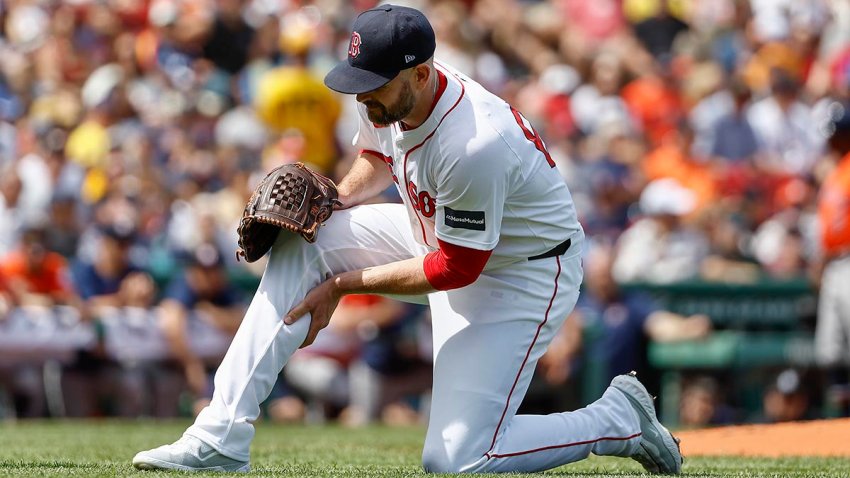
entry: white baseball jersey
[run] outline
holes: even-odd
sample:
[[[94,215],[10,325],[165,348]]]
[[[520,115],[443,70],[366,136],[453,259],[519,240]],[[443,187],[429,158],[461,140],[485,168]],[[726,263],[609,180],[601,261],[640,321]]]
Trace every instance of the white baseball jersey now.
[[[539,359],[576,303],[582,278],[580,250],[582,234],[569,193],[536,132],[520,113],[464,76],[443,65],[438,66],[447,84],[428,119],[415,130],[403,131],[396,125],[378,129],[364,119],[354,144],[383,158],[391,168],[405,204],[368,204],[334,212],[312,245],[291,234],[281,234],[272,250],[261,284],[218,371],[212,400],[186,432],[234,459],[247,461],[260,404],[268,395],[282,367],[305,339],[310,323],[307,316],[289,326],[280,319],[314,287],[335,274],[406,260],[433,252],[439,240],[466,247],[494,251],[482,274],[470,286],[427,294],[432,316],[434,368],[432,399],[422,461],[426,470],[436,472],[515,472],[543,470],[595,455],[631,456],[638,448],[641,433],[639,417],[621,392],[610,387],[600,399],[582,410],[537,416],[516,414]],[[569,239],[573,245],[564,254],[545,254]]]
[[[456,245],[482,250],[494,250],[485,271],[546,252],[570,238],[575,245],[582,234],[570,193],[534,128],[518,111],[474,81],[448,66],[437,63],[435,68],[447,78],[446,86],[428,119],[416,129],[403,131],[398,123],[379,128],[368,120],[365,107],[359,103],[360,127],[353,144],[362,150],[379,155],[388,164],[407,210],[416,241],[432,248],[438,248],[436,238]]]

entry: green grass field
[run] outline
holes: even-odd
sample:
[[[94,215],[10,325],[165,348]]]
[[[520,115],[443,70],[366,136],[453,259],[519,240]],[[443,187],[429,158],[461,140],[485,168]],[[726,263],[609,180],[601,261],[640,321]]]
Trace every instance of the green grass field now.
[[[0,425],[0,477],[59,477],[74,476],[97,477],[130,476],[149,478],[178,475],[184,473],[138,472],[129,463],[135,452],[176,440],[188,422],[164,422],[68,421],[64,422],[22,422]],[[393,429],[377,427],[353,430],[330,427],[283,427],[264,424],[259,426],[252,452],[252,476],[285,477],[428,477],[419,466],[420,447],[424,436],[424,428]],[[712,477],[850,477],[850,459],[748,459],[747,458],[686,458],[684,473],[689,476]],[[640,466],[631,460],[593,457],[588,460],[547,472],[549,476],[582,477],[622,477],[642,475]],[[497,476],[540,476],[517,474]]]

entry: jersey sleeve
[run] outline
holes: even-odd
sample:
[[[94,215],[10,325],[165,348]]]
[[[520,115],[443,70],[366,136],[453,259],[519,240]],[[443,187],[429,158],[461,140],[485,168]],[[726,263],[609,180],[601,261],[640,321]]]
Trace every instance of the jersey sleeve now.
[[[380,151],[380,144],[375,130],[375,126],[369,121],[366,115],[365,108],[359,104],[355,107],[357,108],[359,123],[359,128],[352,141],[353,146],[359,150],[376,151]]]
[[[437,186],[435,233],[438,239],[457,245],[482,250],[493,250],[498,243],[508,186],[509,176],[506,161],[489,161],[479,153],[470,156],[446,160],[445,166],[437,170],[435,181]]]
[[[482,250],[464,247],[438,240],[440,248],[426,255],[423,265],[425,274],[428,281],[436,290],[450,290],[466,286],[474,282],[478,278],[485,267],[492,252],[491,250]]]

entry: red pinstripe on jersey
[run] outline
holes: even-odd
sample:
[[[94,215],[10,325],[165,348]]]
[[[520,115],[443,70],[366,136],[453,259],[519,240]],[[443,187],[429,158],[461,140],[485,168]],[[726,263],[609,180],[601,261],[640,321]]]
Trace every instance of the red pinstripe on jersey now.
[[[360,152],[361,154],[366,153],[370,154],[377,157],[378,158],[383,160],[388,164],[392,165],[392,157],[385,155],[382,153],[378,151],[367,149],[361,149]]]
[[[465,94],[465,88],[462,82],[458,81],[461,87],[461,93],[456,101],[442,117],[433,131],[424,138],[423,141],[408,150],[404,157],[403,167],[405,184],[409,184],[407,169],[407,162],[410,154],[425,144],[436,132],[445,119],[458,105]],[[416,216],[419,222],[422,234],[423,241],[428,245],[424,224],[417,210]],[[414,198],[409,198],[413,205]]]

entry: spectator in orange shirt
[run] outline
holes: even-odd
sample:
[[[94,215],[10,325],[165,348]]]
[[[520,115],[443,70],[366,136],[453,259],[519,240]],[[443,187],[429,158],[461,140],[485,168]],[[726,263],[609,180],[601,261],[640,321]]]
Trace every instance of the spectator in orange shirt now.
[[[46,231],[41,225],[29,228],[23,232],[17,248],[0,260],[0,273],[5,279],[5,286],[14,305],[35,305],[50,306],[63,304],[75,305],[74,295],[67,281],[68,268],[65,259],[57,253],[46,249]]]
[[[708,165],[693,157],[692,148],[694,134],[688,123],[682,122],[665,140],[662,145],[650,152],[645,158],[642,164],[642,170],[649,181],[665,178],[673,179],[693,193],[696,200],[695,211],[710,203],[715,198],[715,181],[713,173]]]
[[[622,89],[621,95],[632,115],[639,123],[652,145],[659,145],[669,133],[675,131],[677,125],[684,117],[684,111],[677,83],[669,58],[665,58],[657,68],[657,70],[633,80]]]
[[[850,101],[831,105],[831,122],[826,130],[831,132],[829,146],[841,159],[834,169],[828,174],[821,187],[818,208],[824,265],[822,273],[815,342],[815,349],[818,360],[824,365],[833,366],[845,364],[850,360],[850,348],[847,343],[850,336],[850,301],[847,296],[847,285],[850,280]]]

